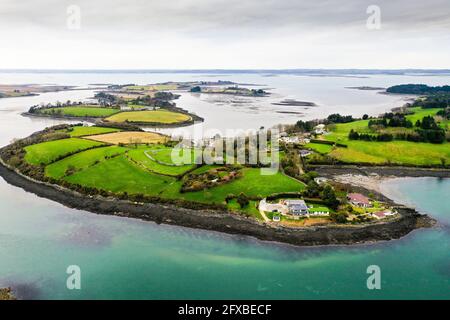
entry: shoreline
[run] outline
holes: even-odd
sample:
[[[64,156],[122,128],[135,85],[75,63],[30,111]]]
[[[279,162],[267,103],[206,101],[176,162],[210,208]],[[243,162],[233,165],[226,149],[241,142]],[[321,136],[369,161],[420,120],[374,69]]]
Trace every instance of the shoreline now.
[[[303,227],[289,227],[260,222],[253,219],[226,211],[212,210],[194,210],[170,205],[151,203],[134,203],[129,201],[97,196],[86,196],[65,188],[43,182],[33,180],[5,166],[1,160],[0,167],[0,174],[6,182],[41,197],[58,202],[70,208],[87,211],[98,214],[111,215],[132,218],[164,224],[173,225],[253,237],[263,241],[271,241],[300,246],[344,245],[359,244],[398,239],[419,228],[430,227],[435,224],[435,220],[426,215],[419,214],[416,210],[400,205],[395,205],[400,217],[390,220],[354,225],[340,225],[336,224],[325,226]]]

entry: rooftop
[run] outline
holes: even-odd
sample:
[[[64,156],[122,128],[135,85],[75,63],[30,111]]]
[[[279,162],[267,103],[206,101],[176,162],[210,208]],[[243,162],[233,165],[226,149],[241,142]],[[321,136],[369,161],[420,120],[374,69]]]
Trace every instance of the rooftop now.
[[[285,205],[289,207],[295,207],[303,209],[308,209],[308,208],[304,200],[285,200]]]
[[[356,202],[361,203],[369,204],[369,198],[359,193],[349,193],[347,196],[349,200]]]

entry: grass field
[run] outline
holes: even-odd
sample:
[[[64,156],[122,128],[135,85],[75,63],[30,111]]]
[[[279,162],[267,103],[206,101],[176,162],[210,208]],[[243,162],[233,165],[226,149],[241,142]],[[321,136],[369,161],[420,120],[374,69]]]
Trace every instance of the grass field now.
[[[79,106],[61,107],[45,109],[40,110],[40,113],[49,114],[59,114],[68,116],[79,117],[107,117],[119,112],[121,110],[113,108],[101,107],[97,105],[81,105]]]
[[[326,154],[332,151],[333,147],[332,145],[323,144],[317,143],[309,143],[305,145],[305,146],[314,150],[320,153],[325,154]]]
[[[349,163],[356,162],[382,164],[386,163],[414,165],[441,165],[441,158],[445,159],[446,163],[450,163],[450,143],[439,144],[419,143],[404,141],[380,142],[354,141],[347,141],[348,148],[335,148],[329,155],[335,158]]]
[[[415,124],[417,120],[421,120],[426,116],[436,116],[437,112],[443,109],[439,108],[435,108],[423,109],[419,107],[415,107],[410,109],[410,110],[414,112],[414,114],[406,116],[407,119],[411,121],[414,125]],[[450,120],[444,120],[440,122],[440,127],[444,128],[450,124]]]
[[[233,199],[228,202],[227,207],[229,210],[237,212],[242,212],[259,220],[263,220],[262,216],[257,207],[258,203],[257,201],[250,200],[248,205],[246,207],[242,208],[241,208],[236,199]]]
[[[87,136],[84,138],[112,144],[116,144],[123,143],[121,144],[144,143],[162,143],[167,141],[167,137],[157,133],[151,132],[127,131],[118,132],[89,136]]]
[[[259,196],[263,197],[274,193],[283,192],[297,192],[304,189],[304,184],[285,175],[279,172],[274,175],[261,175],[260,169],[254,168],[242,168],[243,176],[237,179],[232,182],[217,186],[203,191],[191,192],[180,194],[179,190],[181,186],[181,182],[177,181],[164,191],[163,195],[172,198],[184,198],[184,199],[198,202],[217,203],[223,203],[227,195],[231,194],[238,195],[242,192],[249,196]]]
[[[177,166],[164,165],[150,159],[146,154],[146,152],[149,153],[156,149],[150,149],[145,147],[143,148],[133,149],[128,152],[128,157],[135,161],[140,165],[145,168],[153,172],[166,175],[177,176],[182,174],[196,167],[192,164]],[[167,150],[171,151],[171,149],[161,149],[163,150]]]
[[[71,167],[76,169],[77,171],[88,168],[90,166],[95,164],[100,161],[104,161],[106,157],[110,157],[115,155],[124,153],[128,149],[126,148],[114,146],[109,146],[107,147],[97,148],[81,152],[58,161],[51,164],[46,167],[45,170],[46,175],[57,179],[62,178],[65,174],[67,169]]]
[[[237,195],[243,192],[250,196],[266,196],[273,193],[299,191],[305,188],[303,184],[280,173],[266,176],[261,175],[259,169],[249,168],[243,168],[243,177],[229,183],[225,184],[202,191],[184,193],[180,193],[180,190],[182,182],[171,177],[165,176],[150,172],[128,160],[125,154],[109,159],[88,167],[74,174],[63,178],[70,182],[115,192],[126,192],[130,194],[142,193],[147,195],[160,196],[164,198],[181,199],[205,203],[223,203],[228,194],[233,194]],[[130,150],[129,153],[133,152],[135,150]],[[167,167],[163,170],[169,170]],[[61,168],[58,172],[62,172]]]
[[[327,152],[329,156],[345,162],[352,163],[394,164],[403,165],[417,165],[421,166],[436,165],[440,165],[443,159],[448,165],[450,162],[450,143],[447,142],[442,144],[420,143],[405,141],[377,142],[373,142],[358,140],[349,140],[348,135],[351,129],[361,133],[372,133],[368,127],[368,120],[360,120],[342,124],[336,124],[331,133],[323,137],[327,140],[343,143],[348,146],[347,148],[337,147]],[[414,125],[416,119],[421,119],[427,115],[435,115],[439,109],[429,109],[413,108],[414,114],[406,116]],[[310,146],[323,154],[326,148],[316,146]]]
[[[182,122],[190,120],[192,118],[189,116],[181,113],[165,110],[152,110],[148,111],[132,111],[122,112],[111,116],[104,120],[115,122],[123,122],[128,121],[128,122],[151,123],[155,123],[170,124]]]
[[[87,140],[78,138],[69,138],[60,140],[45,142],[25,147],[26,154],[25,159],[28,163],[36,165],[42,164],[48,164],[53,161],[59,157],[75,152],[84,150],[96,146],[100,146],[104,144],[96,141]]]
[[[120,129],[112,128],[90,126],[84,127],[86,126],[75,126],[69,133],[71,137],[78,137],[92,135],[109,133],[121,131]]]
[[[118,193],[122,192],[126,192],[130,194],[136,194],[141,193],[143,194],[157,196],[170,184],[175,182],[174,178],[151,173],[133,164],[123,155],[107,160],[83,170],[65,178],[69,182],[114,192]]]
[[[148,154],[159,162],[163,163],[174,164],[174,162],[178,162],[175,164],[191,164],[195,163],[195,156],[201,156],[202,154],[201,149],[193,150],[195,149],[178,149],[178,152],[174,151],[174,155],[176,158],[172,159],[172,154],[174,149],[170,148],[155,149],[148,151]]]

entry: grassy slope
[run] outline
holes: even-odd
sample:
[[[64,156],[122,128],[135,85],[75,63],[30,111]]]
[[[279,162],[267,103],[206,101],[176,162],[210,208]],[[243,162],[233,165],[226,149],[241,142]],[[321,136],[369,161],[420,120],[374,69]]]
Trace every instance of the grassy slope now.
[[[326,154],[332,151],[333,147],[333,146],[325,144],[315,143],[310,143],[306,144],[306,147],[310,148],[320,153],[325,154]]]
[[[435,116],[438,111],[442,110],[441,108],[437,108],[423,109],[419,107],[409,109],[414,112],[414,114],[406,116],[406,118],[412,122],[414,124],[415,124],[417,120],[422,120],[423,118],[424,117],[428,115]],[[445,129],[445,126],[450,124],[450,120],[442,120],[444,121],[440,122],[440,126]]]
[[[359,162],[379,164],[390,163],[410,165],[437,165],[441,164],[441,158],[446,159],[446,163],[450,163],[450,143],[441,144],[419,143],[404,141],[380,142],[370,142],[357,140],[349,141],[348,134],[351,128],[358,132],[365,132],[370,133],[368,126],[368,120],[360,120],[354,122],[342,124],[337,124],[334,130],[331,134],[325,136],[327,140],[335,141],[346,144],[349,148],[336,148],[328,154],[339,160],[351,163],[354,162]],[[428,114],[435,114],[438,109],[421,109],[413,108],[417,113],[407,116],[411,121],[417,118],[421,119]]]
[[[130,122],[136,122],[163,123],[168,124],[186,121],[190,119],[190,117],[186,115],[181,113],[164,110],[151,110],[149,111],[134,111],[122,112],[111,116],[106,119],[107,121],[118,122],[124,122],[127,120]]]
[[[129,157],[143,166],[154,172],[163,174],[176,176],[184,173],[189,170],[194,169],[195,165],[171,166],[163,165],[148,158],[144,152],[150,150],[149,148],[140,148],[138,149],[134,149],[129,151],[128,155]]]
[[[109,108],[105,108],[92,105],[93,106],[85,105],[80,106],[62,107],[57,108],[44,109],[39,112],[47,114],[52,114],[51,110],[61,110],[62,114],[64,115],[78,117],[105,117],[110,116],[120,111],[119,109]]]
[[[280,192],[299,191],[305,188],[303,184],[280,173],[266,176],[261,175],[259,169],[249,168],[242,169],[244,176],[232,182],[206,190],[197,192],[192,192],[180,194],[181,182],[173,178],[151,173],[131,162],[123,155],[96,164],[65,178],[69,182],[95,187],[115,192],[142,193],[148,195],[157,195],[173,199],[180,198],[193,201],[211,203],[223,203],[226,196],[231,193],[236,194],[243,192],[250,196],[265,196],[274,193]]]
[[[73,127],[73,131],[69,131],[70,136],[73,137],[78,137],[90,135],[94,135],[99,134],[116,132],[121,131],[120,129],[112,128],[101,127],[91,126],[85,127],[79,126],[75,126],[77,127]]]
[[[42,163],[47,164],[53,161],[60,156],[62,156],[73,152],[80,151],[90,148],[90,147],[103,145],[103,143],[77,138],[69,138],[60,140],[45,142],[25,147],[26,154],[24,159],[31,164],[38,165]]]
[[[232,182],[201,191],[179,194],[178,190],[181,188],[181,182],[178,181],[172,184],[162,195],[172,198],[177,198],[181,197],[188,200],[200,202],[207,202],[222,203],[228,194],[233,194],[237,195],[242,192],[250,196],[266,196],[274,193],[299,191],[304,189],[304,185],[300,182],[286,176],[279,172],[274,175],[260,175],[260,169],[252,168],[243,168],[243,177],[237,179]]]
[[[168,186],[168,184],[174,182],[174,178],[153,174],[146,171],[133,164],[122,155],[90,167],[64,179],[70,182],[115,192],[122,192],[126,191],[130,194],[135,194],[139,193],[156,196]]]
[[[58,161],[51,164],[46,167],[45,170],[46,175],[57,179],[63,177],[67,169],[71,166],[75,167],[78,170],[84,169],[92,165],[98,161],[105,160],[105,156],[109,157],[117,154],[124,153],[128,148],[124,148],[115,146],[107,146],[109,147],[98,148],[85,151],[81,152]]]

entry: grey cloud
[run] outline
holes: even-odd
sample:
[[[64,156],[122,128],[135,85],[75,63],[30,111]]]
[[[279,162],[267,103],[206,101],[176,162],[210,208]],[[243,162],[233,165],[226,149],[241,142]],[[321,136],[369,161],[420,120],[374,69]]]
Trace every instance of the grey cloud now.
[[[321,0],[312,1],[286,0],[191,0],[168,1],[164,0],[98,0],[94,1],[84,0],[46,0],[28,1],[2,0],[0,14],[1,24],[28,24],[49,28],[56,27],[65,21],[67,5],[78,4],[82,10],[83,24],[96,29],[110,28],[134,31],[138,30],[151,32],[153,30],[195,32],[215,31],[222,32],[239,29],[263,30],[277,28],[316,28],[341,27],[363,22],[367,18],[366,9],[368,5],[374,4],[381,7],[383,20],[393,28],[403,29],[439,26],[443,28],[450,27],[450,4],[448,0],[411,1],[405,0],[396,1],[382,0],[347,0],[343,1]]]

